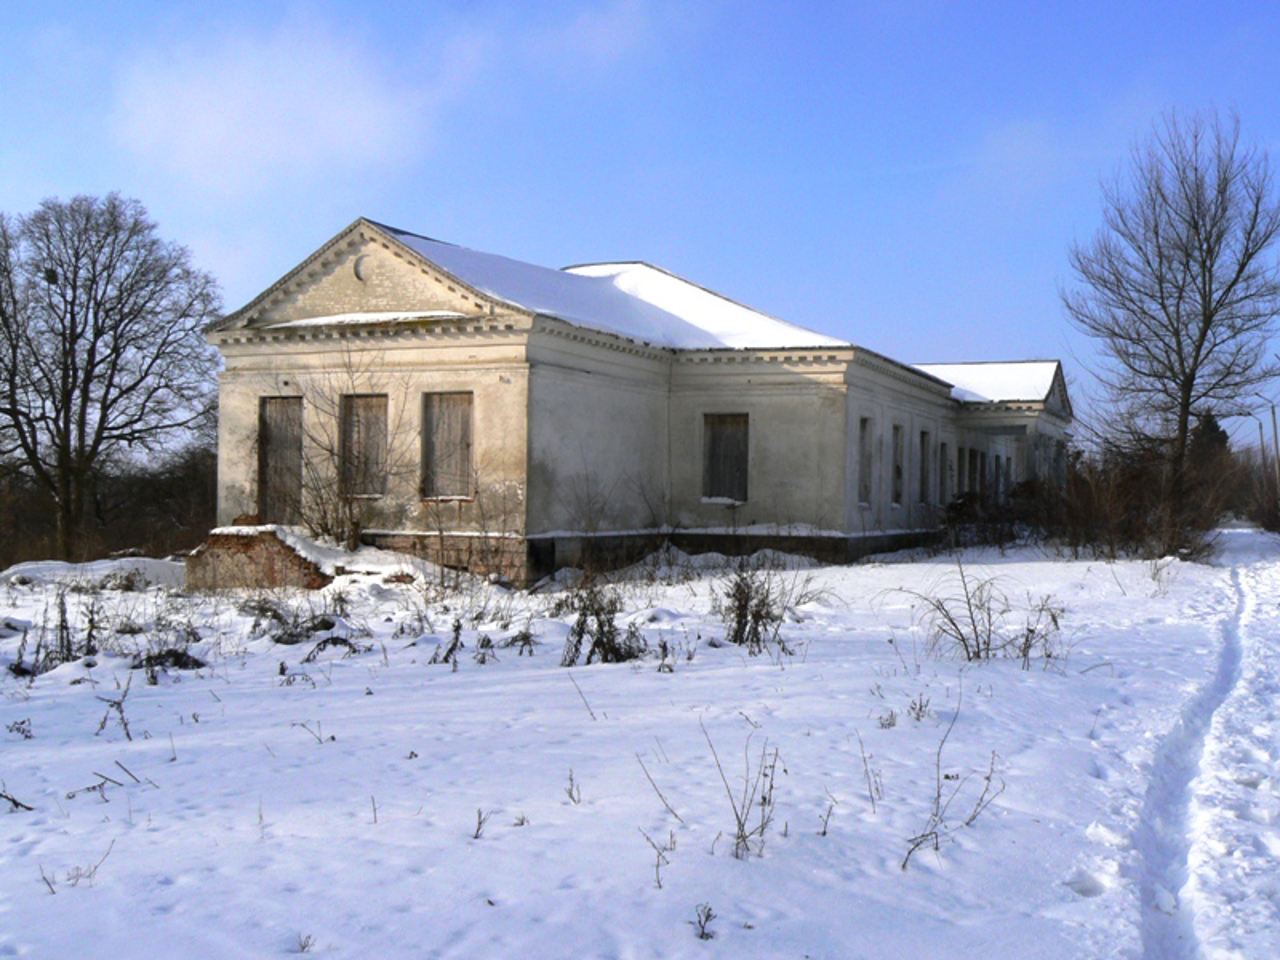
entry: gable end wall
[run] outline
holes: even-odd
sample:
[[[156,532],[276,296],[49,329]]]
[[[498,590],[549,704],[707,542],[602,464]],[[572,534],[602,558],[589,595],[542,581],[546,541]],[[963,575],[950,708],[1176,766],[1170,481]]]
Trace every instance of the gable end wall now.
[[[248,318],[249,325],[257,327],[279,322],[352,313],[449,311],[469,316],[487,315],[511,309],[475,292],[448,275],[431,268],[396,245],[372,233],[354,233],[280,285]]]

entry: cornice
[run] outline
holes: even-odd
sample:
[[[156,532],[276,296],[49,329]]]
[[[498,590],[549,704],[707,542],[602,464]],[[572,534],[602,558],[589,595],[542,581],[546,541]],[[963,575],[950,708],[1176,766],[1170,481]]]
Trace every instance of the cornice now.
[[[918,389],[925,389],[937,394],[943,399],[952,400],[951,393],[952,385],[940,379],[864,348],[855,348],[853,360],[855,365],[871,369],[894,380],[910,385]]]
[[[1051,408],[1043,401],[997,402],[992,401],[984,402],[962,401],[960,405],[960,415],[964,418],[974,420],[994,419],[1004,415],[1016,415],[1024,419],[1029,413],[1038,419],[1042,419],[1056,423],[1065,429],[1074,423],[1074,418],[1063,414]]]
[[[537,334],[568,342],[584,344],[627,355],[669,361],[676,352],[669,348],[656,346],[607,332],[576,325],[551,315],[537,313],[532,330]]]
[[[806,349],[708,349],[676,351],[675,361],[681,365],[736,365],[785,364],[792,366],[847,366],[852,359],[852,355],[846,350],[828,348]]]
[[[1041,401],[962,401],[958,403],[962,412],[977,414],[993,414],[1007,412],[1023,413],[1032,412],[1037,413],[1048,412],[1045,404]]]
[[[627,355],[663,360],[679,366],[786,364],[792,366],[846,366],[852,358],[851,351],[826,348],[774,350],[722,348],[687,349],[657,346],[607,332],[577,325],[550,315],[538,314],[534,330],[543,335],[568,342],[584,344]]]
[[[529,328],[503,316],[442,321],[412,320],[326,326],[238,328],[212,332],[208,337],[215,346],[316,342],[414,340],[454,338],[469,336],[506,337],[528,334]]]

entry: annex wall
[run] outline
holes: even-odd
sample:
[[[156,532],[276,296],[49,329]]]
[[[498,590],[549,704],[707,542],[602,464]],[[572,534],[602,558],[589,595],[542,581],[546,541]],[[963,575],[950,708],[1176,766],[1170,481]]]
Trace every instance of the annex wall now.
[[[954,489],[954,478],[947,463],[956,448],[954,405],[949,398],[949,388],[922,377],[901,366],[869,352],[861,351],[847,371],[847,481],[843,498],[845,528],[851,535],[868,536],[937,527],[947,498]]]
[[[549,319],[531,337],[529,355],[529,484],[528,531],[531,535],[557,533],[586,534],[651,530],[666,522],[667,416],[669,353],[590,334]]]
[[[834,354],[715,351],[682,353],[673,366],[670,423],[671,524],[680,529],[738,530],[764,526],[791,533],[841,531],[845,467],[844,451],[846,419],[844,369],[847,361]],[[746,414],[748,418],[747,500],[738,504],[703,495],[706,419],[709,414]]]

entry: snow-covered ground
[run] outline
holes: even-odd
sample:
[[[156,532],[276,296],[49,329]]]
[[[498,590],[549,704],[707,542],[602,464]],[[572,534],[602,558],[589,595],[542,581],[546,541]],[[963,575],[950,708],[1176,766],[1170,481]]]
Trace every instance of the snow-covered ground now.
[[[999,632],[1017,636],[1030,610],[1061,611],[1052,657],[973,664],[930,652],[925,600],[961,597],[954,559],[917,557],[849,566],[775,569],[761,580],[790,594],[780,640],[759,657],[722,642],[728,573],[699,558],[637,569],[614,586],[620,631],[633,623],[655,652],[639,662],[560,667],[574,593],[561,584],[528,595],[477,582],[441,591],[433,571],[369,556],[323,592],[183,596],[177,565],[135,560],[79,567],[31,563],[0,574],[0,824],[0,957],[263,957],[305,952],[328,957],[773,957],[1266,958],[1280,955],[1280,727],[1276,714],[1280,688],[1280,544],[1262,533],[1230,530],[1214,565],[1068,560],[1038,549],[964,554],[971,589],[988,580],[1009,600]],[[91,620],[98,651],[33,678],[13,675],[56,646],[65,602],[64,644],[81,645]],[[135,656],[184,647],[208,665],[130,670]],[[458,618],[464,647],[452,662],[440,661]],[[270,638],[322,614],[317,633],[295,629],[289,645]],[[736,808],[743,808],[746,851],[735,857]],[[526,629],[534,641],[531,657],[509,642]]]

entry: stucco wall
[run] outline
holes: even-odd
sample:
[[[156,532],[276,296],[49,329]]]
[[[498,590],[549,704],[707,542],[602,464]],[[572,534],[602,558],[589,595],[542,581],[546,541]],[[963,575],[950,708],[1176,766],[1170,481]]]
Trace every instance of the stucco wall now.
[[[845,468],[845,392],[842,361],[807,362],[780,358],[759,359],[750,355],[719,352],[683,357],[673,368],[670,421],[672,524],[684,528],[741,528],[764,524],[831,531],[841,529]],[[705,414],[748,414],[748,499],[734,507],[702,497]]]
[[[220,378],[219,467],[219,523],[228,523],[238,515],[257,512],[258,416],[260,398],[267,396],[302,396],[304,426],[304,497],[332,495],[336,474],[338,398],[343,394],[386,394],[388,398],[388,481],[385,496],[361,500],[364,527],[419,530],[448,529],[523,532],[526,493],[528,373],[524,358],[524,334],[498,325],[463,332],[445,327],[385,335],[379,331],[347,331],[345,336],[281,336],[268,342],[226,337],[222,346],[227,365]],[[422,396],[424,392],[473,392],[473,458],[477,495],[469,500],[425,501],[421,500]]]
[[[848,372],[848,482],[844,500],[846,531],[859,535],[936,527],[941,515],[940,471],[945,470],[940,454],[945,443],[951,458],[955,451],[954,408],[946,390],[875,360],[851,365]],[[871,496],[864,499],[860,494],[861,457],[860,434],[862,419],[868,419],[871,433],[870,456]],[[894,502],[894,467],[893,432],[896,425],[902,432],[902,487],[900,500]],[[920,496],[921,432],[929,433],[925,456],[928,478],[926,495]]]
[[[553,329],[530,339],[528,532],[572,531],[589,533],[650,529],[665,523],[667,447],[666,431],[669,358],[665,352],[640,349],[623,351],[595,348],[587,342],[562,336],[559,324],[549,324]]]

